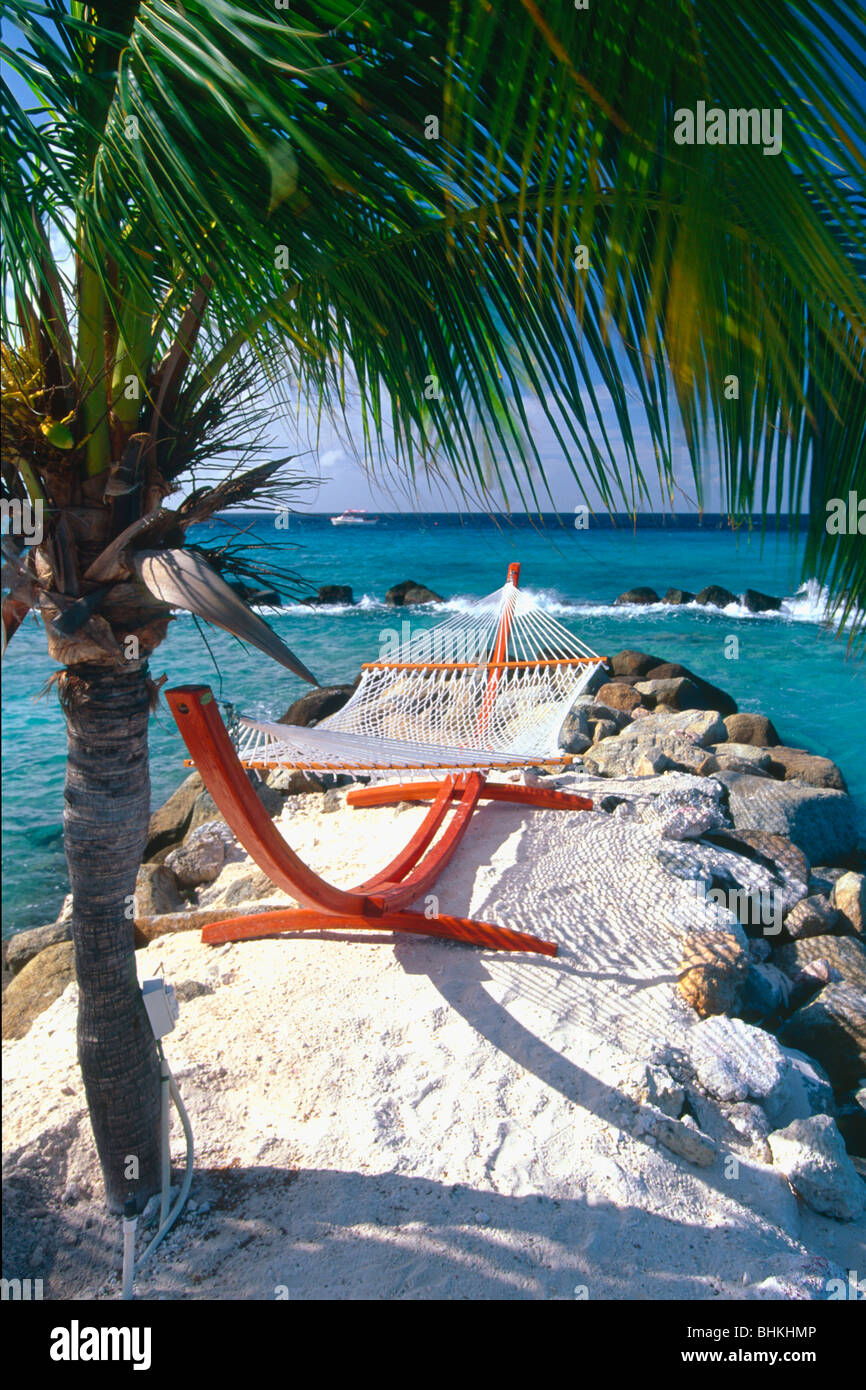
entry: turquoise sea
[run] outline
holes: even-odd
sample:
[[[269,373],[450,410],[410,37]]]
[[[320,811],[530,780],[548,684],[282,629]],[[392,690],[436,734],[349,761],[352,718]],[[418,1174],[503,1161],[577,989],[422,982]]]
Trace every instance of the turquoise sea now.
[[[285,595],[282,605],[264,615],[323,684],[351,681],[362,660],[373,659],[390,631],[408,621],[413,633],[502,584],[509,562],[522,561],[521,582],[548,610],[602,655],[632,646],[685,665],[731,692],[741,708],[771,716],[785,742],[831,757],[840,764],[859,805],[866,840],[866,760],[863,756],[863,727],[866,722],[866,667],[821,623],[824,603],[814,582],[801,588],[796,536],[731,530],[710,520],[640,518],[638,528],[593,517],[587,530],[576,530],[570,518],[505,518],[381,514],[378,526],[333,527],[326,516],[292,516],[288,530],[275,527],[273,514],[234,515],[201,528],[194,539],[206,546],[220,545],[237,526],[249,527],[248,543],[273,547],[274,561],[301,574],[312,588],[331,583],[352,586],[356,607],[304,608]],[[47,656],[42,628],[29,619],[11,642],[3,663],[2,700],[4,935],[54,920],[66,890],[62,824],[65,732],[55,694],[36,698],[55,667]],[[307,686],[257,652],[245,649],[223,632],[207,629],[207,645],[190,616],[180,614],[150,664],[154,677],[167,672],[169,684],[204,680],[246,712],[278,717]],[[739,606],[724,611],[695,607],[613,608],[615,596],[636,585],[697,591],[712,582],[741,594],[748,586],[786,599],[782,613],[752,617]],[[185,776],[180,739],[165,705],[151,721],[152,802],[159,804]],[[385,590],[406,578],[425,584],[444,596],[444,606],[397,610],[384,606]],[[726,656],[731,635],[738,637],[738,659]]]

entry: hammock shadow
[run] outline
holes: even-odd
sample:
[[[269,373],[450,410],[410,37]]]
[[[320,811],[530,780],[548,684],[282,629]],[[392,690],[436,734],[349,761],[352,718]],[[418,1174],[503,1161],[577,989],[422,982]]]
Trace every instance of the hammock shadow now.
[[[440,910],[467,914],[558,940],[561,952],[554,958],[460,951],[459,967],[442,969],[442,945],[398,938],[394,948],[404,970],[426,973],[446,1002],[499,1051],[576,1107],[575,1130],[587,1127],[579,1112],[593,1115],[642,1146],[649,1143],[638,1122],[640,1104],[622,1089],[622,1077],[649,1059],[655,1049],[678,1045],[695,1018],[675,992],[680,943],[696,904],[695,896],[662,869],[657,859],[658,833],[650,827],[623,823],[601,813],[524,812],[495,804],[478,813],[476,832],[460,849],[439,884]],[[753,1208],[778,1221],[780,1196],[778,1175],[757,1165],[739,1190]],[[729,1198],[732,1189],[723,1172],[724,1124],[719,1122],[720,1153],[711,1167],[697,1169],[666,1155],[704,1185]],[[488,855],[488,864],[478,865],[479,848]]]

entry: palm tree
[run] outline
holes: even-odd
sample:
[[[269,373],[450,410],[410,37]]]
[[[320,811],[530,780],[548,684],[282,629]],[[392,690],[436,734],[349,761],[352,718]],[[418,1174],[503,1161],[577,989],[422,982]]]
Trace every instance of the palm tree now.
[[[284,461],[257,462],[253,398],[287,379],[325,413],[359,402],[365,457],[409,475],[444,467],[463,487],[541,507],[547,486],[523,408],[526,393],[538,396],[584,494],[593,482],[607,502],[638,506],[649,492],[631,430],[637,391],[663,483],[672,489],[671,416],[682,418],[699,490],[709,440],[723,458],[731,515],[812,504],[809,563],[840,596],[839,617],[866,597],[866,563],[855,537],[829,536],[822,525],[826,500],[866,488],[863,385],[866,317],[857,229],[863,213],[863,24],[845,5],[770,1],[738,11],[704,0],[623,0],[615,7],[486,6],[474,0],[443,0],[420,9],[403,1],[308,0],[271,6],[244,0],[115,0],[110,4],[9,0],[5,57],[18,79],[5,89],[3,499],[10,518],[28,502],[42,508],[45,532],[37,545],[6,536],[4,639],[36,608],[56,662],[69,742],[64,821],[80,994],[79,1053],[110,1208],[158,1188],[158,1066],[135,980],[130,907],[148,821],[147,721],[156,694],[146,663],[179,606],[224,625],[307,679],[310,674],[224,580],[252,575],[249,555],[192,544],[188,528],[226,506],[276,494]],[[678,112],[698,107],[783,109],[783,148],[677,142]],[[605,431],[604,400],[610,401],[625,445],[621,459]],[[229,458],[221,481],[207,468]]]

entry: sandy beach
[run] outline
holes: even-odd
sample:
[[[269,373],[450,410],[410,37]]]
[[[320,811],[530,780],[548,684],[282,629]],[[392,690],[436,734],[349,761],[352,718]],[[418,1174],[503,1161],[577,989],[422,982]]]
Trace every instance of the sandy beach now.
[[[196,1168],[188,1210],[135,1282],[139,1298],[629,1299],[807,1298],[816,1282],[863,1265],[863,1226],[818,1215],[797,1198],[760,1137],[697,1084],[685,1085],[688,1115],[672,1123],[701,1133],[711,1147],[690,1161],[663,1143],[665,1102],[647,1095],[647,1065],[675,1070],[697,1019],[676,991],[677,969],[695,895],[662,867],[663,816],[624,821],[600,811],[564,813],[488,804],[437,886],[439,911],[478,917],[555,938],[561,947],[557,959],[504,955],[442,941],[347,931],[208,947],[191,931],[158,938],[137,955],[140,978],[163,971],[179,992],[180,1018],[165,1047],[194,1128]],[[107,1218],[75,1054],[75,983],[36,1019],[26,1037],[3,1044],[7,1255],[44,1278],[47,1297],[117,1297],[121,1223]],[[408,805],[357,811],[334,793],[289,797],[277,823],[304,857],[345,885],[386,861],[424,811]],[[670,774],[641,780],[688,793],[701,779]],[[221,889],[251,868],[238,850],[214,887]],[[174,1128],[175,1173],[183,1162],[180,1125]]]

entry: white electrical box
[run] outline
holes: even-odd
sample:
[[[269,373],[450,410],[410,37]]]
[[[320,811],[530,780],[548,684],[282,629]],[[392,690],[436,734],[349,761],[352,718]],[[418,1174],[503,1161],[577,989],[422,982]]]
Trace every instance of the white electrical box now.
[[[161,976],[143,981],[141,988],[145,1006],[154,1036],[158,1040],[172,1030],[179,1014],[178,1006],[173,986],[167,984]]]

